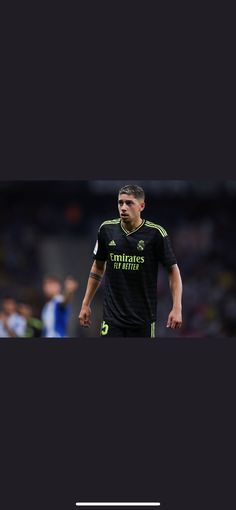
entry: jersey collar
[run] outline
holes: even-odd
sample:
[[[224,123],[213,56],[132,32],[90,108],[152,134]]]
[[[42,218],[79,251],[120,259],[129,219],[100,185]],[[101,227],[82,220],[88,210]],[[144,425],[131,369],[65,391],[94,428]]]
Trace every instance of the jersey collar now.
[[[121,221],[120,219],[120,224],[121,228],[127,236],[132,234],[134,233],[142,227],[145,221],[145,219],[143,219],[141,224],[135,229],[131,231],[126,230],[123,226],[121,222]]]

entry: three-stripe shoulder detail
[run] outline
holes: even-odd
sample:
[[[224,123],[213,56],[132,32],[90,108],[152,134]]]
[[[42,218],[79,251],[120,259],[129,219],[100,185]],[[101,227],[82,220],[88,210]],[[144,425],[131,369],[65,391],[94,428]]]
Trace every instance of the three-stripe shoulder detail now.
[[[120,218],[116,219],[110,220],[105,221],[100,225],[99,230],[103,225],[116,224],[120,223]]]
[[[163,227],[159,225],[154,223],[147,220],[146,219],[145,225],[148,227],[157,229],[161,234],[164,238],[165,237],[168,235],[166,231]]]

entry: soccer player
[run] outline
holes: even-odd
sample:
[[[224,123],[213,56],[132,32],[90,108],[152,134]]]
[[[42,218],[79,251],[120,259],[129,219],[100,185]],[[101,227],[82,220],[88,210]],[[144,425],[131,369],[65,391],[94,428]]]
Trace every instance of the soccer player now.
[[[44,306],[42,312],[43,332],[43,336],[49,338],[62,338],[68,336],[67,332],[69,319],[71,310],[71,306],[70,304],[73,296],[78,287],[78,283],[73,277],[67,277],[64,282],[64,288],[62,292],[62,286],[59,279],[54,276],[46,276],[43,281],[43,291],[48,301]]]
[[[42,333],[43,325],[42,321],[35,317],[33,315],[32,307],[28,304],[24,303],[20,303],[18,306],[18,311],[21,316],[26,320],[26,326],[24,334],[24,337],[31,338],[37,338],[42,336]]]
[[[26,327],[26,321],[17,311],[17,305],[16,300],[9,296],[6,296],[3,300],[2,304],[2,308],[0,314],[0,337],[5,338],[13,337],[11,338],[23,337],[25,333]]]
[[[158,263],[161,262],[168,272],[173,305],[167,320],[167,327],[174,329],[182,326],[182,283],[180,273],[168,234],[163,227],[140,217],[145,205],[145,194],[141,187],[134,185],[128,185],[121,188],[118,195],[118,202],[119,218],[103,222],[99,229],[97,241],[94,250],[94,261],[89,275],[87,287],[79,316],[80,326],[89,327],[91,323],[91,310],[90,305],[105,272],[105,291],[101,329],[101,335],[109,337],[155,337],[155,324],[156,320]]]

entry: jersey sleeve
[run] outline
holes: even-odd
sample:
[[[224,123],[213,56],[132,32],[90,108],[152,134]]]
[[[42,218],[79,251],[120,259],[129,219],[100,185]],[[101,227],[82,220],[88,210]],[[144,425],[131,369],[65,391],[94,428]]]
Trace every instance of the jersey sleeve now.
[[[104,233],[103,229],[99,229],[96,242],[93,253],[93,259],[96,260],[106,261],[108,256],[108,254],[106,246]]]
[[[26,320],[22,317],[16,317],[18,318],[14,318],[14,323],[13,320],[11,325],[11,321],[9,325],[18,337],[23,337],[26,329]]]
[[[159,238],[158,247],[158,258],[159,260],[165,268],[169,269],[172,265],[177,264],[177,262],[171,243],[169,236],[168,235],[162,236],[162,234]]]

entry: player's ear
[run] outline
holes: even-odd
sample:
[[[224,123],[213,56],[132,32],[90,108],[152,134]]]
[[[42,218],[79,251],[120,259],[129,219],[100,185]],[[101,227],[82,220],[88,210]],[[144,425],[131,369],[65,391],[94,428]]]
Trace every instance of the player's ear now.
[[[143,211],[145,207],[145,202],[141,202],[140,207],[142,208],[139,210]]]

